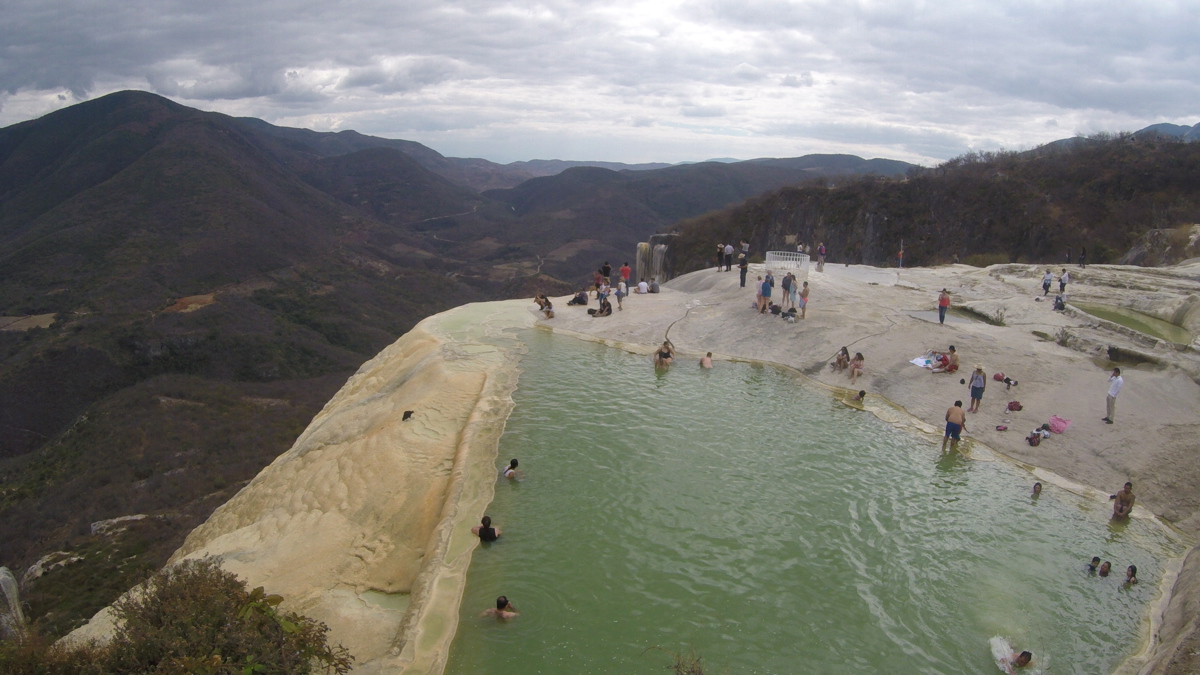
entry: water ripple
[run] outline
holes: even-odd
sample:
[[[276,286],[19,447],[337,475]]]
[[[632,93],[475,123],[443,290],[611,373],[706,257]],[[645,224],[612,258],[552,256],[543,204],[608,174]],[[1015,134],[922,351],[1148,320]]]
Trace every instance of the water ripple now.
[[[1006,465],[942,457],[936,447],[801,386],[791,374],[770,367],[723,363],[706,373],[685,362],[656,377],[644,358],[592,344],[530,332],[513,414],[501,443],[500,458],[518,457],[527,476],[519,488],[499,490],[489,512],[505,529],[504,545],[475,552],[448,674],[603,673],[651,672],[663,663],[662,653],[642,654],[655,645],[678,651],[694,646],[714,670],[738,673],[942,673],[993,672],[987,639],[1000,633],[1055,665],[1055,672],[1107,673],[1134,647],[1165,558],[1178,548],[1154,528],[1136,521],[1123,528],[1108,528],[1105,507],[1049,490],[1036,504],[1027,499],[1030,477]],[[1080,571],[1091,555],[1138,566],[1143,584],[1125,591],[1116,579],[1096,579]],[[523,611],[507,626],[475,617],[503,592]]]

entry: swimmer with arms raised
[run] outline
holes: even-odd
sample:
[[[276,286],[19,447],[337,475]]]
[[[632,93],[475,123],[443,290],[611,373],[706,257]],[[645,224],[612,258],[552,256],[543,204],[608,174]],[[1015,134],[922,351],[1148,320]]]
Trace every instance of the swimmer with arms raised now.
[[[506,597],[502,595],[497,598],[496,603],[496,607],[485,610],[480,614],[480,617],[495,617],[500,620],[506,620],[515,618],[520,614],[517,610]]]

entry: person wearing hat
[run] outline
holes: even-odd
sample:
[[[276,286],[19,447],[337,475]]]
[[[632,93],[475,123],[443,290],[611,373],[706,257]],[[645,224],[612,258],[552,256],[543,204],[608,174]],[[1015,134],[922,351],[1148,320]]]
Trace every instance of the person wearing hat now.
[[[748,269],[748,258],[744,252],[738,255],[738,264],[740,271],[740,287],[745,288]]]
[[[982,364],[976,364],[975,369],[969,381],[971,402],[968,411],[973,413],[978,412],[984,390],[986,386],[987,377]]]

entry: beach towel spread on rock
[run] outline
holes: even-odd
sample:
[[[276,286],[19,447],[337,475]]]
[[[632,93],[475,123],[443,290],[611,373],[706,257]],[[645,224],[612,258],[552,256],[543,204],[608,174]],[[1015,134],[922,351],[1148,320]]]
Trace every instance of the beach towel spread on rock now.
[[[928,355],[924,355],[913,359],[910,361],[915,365],[925,368],[933,368],[932,361]]]
[[[1065,432],[1072,422],[1056,415],[1052,415],[1048,422],[1052,433],[1059,434]]]

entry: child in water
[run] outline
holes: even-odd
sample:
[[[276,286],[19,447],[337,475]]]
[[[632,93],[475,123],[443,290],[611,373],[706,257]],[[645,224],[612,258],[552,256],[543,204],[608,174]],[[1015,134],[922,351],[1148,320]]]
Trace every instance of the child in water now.
[[[1000,669],[1009,675],[1015,675],[1014,669],[1029,666],[1032,661],[1032,653],[1028,651],[1015,652],[1005,638],[997,636],[990,639],[992,655]]]
[[[510,464],[502,470],[502,475],[506,478],[512,480],[519,478],[523,473],[517,470],[518,464],[518,459],[514,458],[510,460]]]

